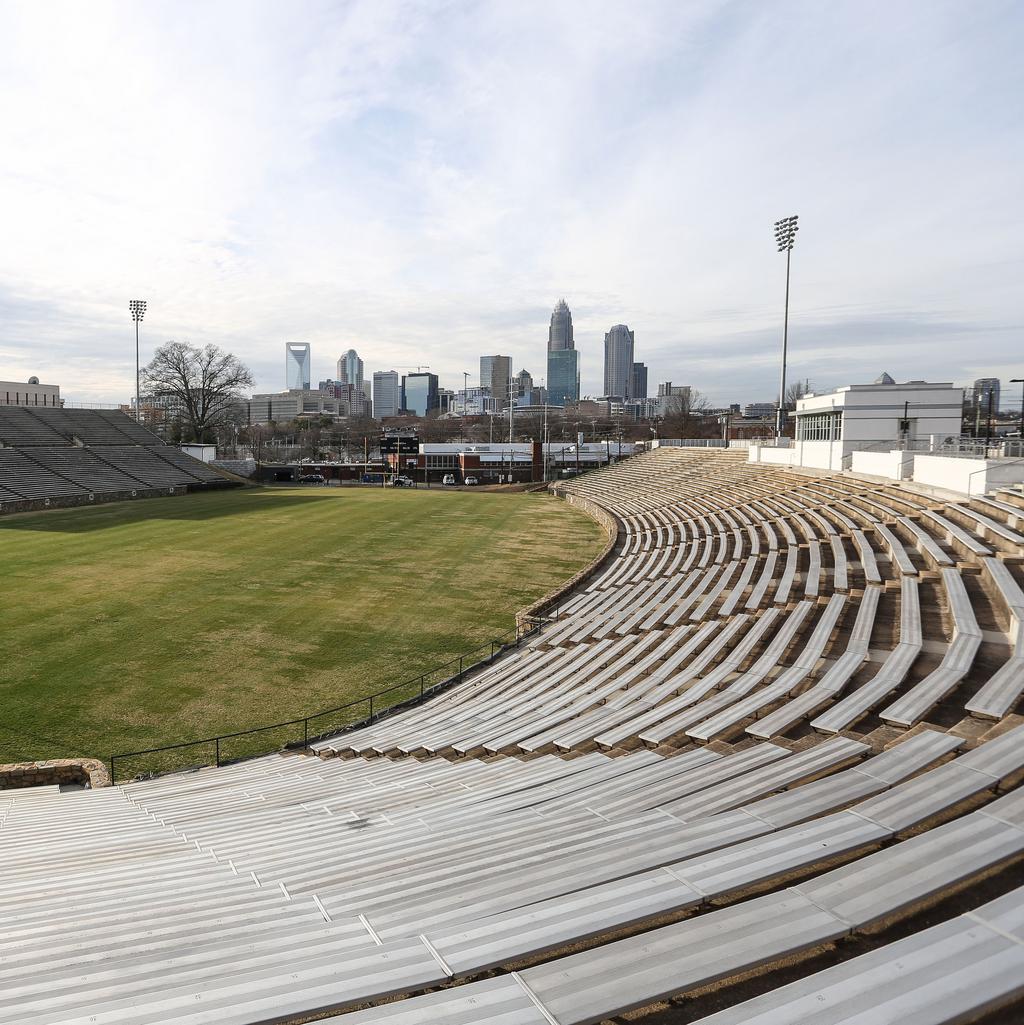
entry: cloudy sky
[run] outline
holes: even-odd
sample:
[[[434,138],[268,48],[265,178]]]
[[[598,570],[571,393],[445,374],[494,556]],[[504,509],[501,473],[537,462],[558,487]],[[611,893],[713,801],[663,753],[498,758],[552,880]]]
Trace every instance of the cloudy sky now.
[[[252,367],[260,390],[283,388],[285,340],[312,343],[314,380],[331,375],[338,354],[355,346],[371,370],[426,364],[453,388],[485,353],[507,353],[541,379],[550,308],[563,295],[573,311],[585,393],[600,395],[603,333],[615,322],[630,325],[652,380],[693,384],[715,402],[767,399],[776,391],[785,263],[771,240],[774,219],[800,213],[791,305],[791,374],[825,386],[870,380],[878,374],[961,382],[979,376],[1024,377],[1024,7],[1016,0],[836,0],[695,0],[289,1],[178,0],[131,3],[0,0],[0,380],[38,375],[75,401],[124,402],[134,387],[134,343],[127,301],[147,298],[142,358],[168,338],[227,346]]]

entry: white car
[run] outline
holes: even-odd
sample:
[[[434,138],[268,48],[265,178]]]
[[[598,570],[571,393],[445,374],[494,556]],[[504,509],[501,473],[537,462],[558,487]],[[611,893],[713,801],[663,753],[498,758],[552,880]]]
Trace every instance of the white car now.
[[[474,486],[479,484],[479,480],[474,476],[467,476],[464,481],[465,485],[470,486]]]
[[[452,474],[444,474],[442,481],[442,486],[454,486],[457,484],[456,477]]]

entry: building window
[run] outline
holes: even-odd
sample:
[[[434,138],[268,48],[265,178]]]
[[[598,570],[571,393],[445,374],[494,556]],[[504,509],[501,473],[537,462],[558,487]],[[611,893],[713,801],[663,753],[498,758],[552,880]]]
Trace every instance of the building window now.
[[[797,418],[797,440],[806,441],[828,441],[841,440],[842,434],[842,412],[810,413]]]
[[[457,467],[457,456],[454,454],[426,454],[426,469],[448,469]]]

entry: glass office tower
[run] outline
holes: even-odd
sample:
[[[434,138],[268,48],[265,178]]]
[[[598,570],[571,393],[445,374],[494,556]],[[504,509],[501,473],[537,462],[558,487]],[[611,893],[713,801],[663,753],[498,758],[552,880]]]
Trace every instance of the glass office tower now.
[[[306,343],[286,343],[286,386],[288,390],[297,389],[310,389],[311,375],[310,367],[311,361],[310,345]]]

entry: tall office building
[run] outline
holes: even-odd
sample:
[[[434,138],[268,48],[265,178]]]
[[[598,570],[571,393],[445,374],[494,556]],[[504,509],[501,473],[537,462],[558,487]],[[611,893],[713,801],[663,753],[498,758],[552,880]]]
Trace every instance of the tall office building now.
[[[604,396],[626,400],[632,398],[634,352],[635,336],[626,325],[619,324],[612,327],[604,338]]]
[[[989,407],[989,397],[991,394],[991,407],[994,414],[999,412],[1000,406],[1000,379],[992,378],[984,378],[975,380],[972,391],[973,405],[986,415]]]
[[[488,389],[492,397],[496,400],[497,408],[506,408],[509,403],[509,395],[512,376],[512,359],[508,356],[497,355],[480,357],[480,387]]]
[[[286,389],[299,389],[306,390],[310,389],[311,373],[310,367],[311,363],[310,345],[306,343],[286,343]]]
[[[550,405],[563,406],[577,402],[579,398],[579,352],[573,349],[566,349],[548,352],[548,377],[547,381],[548,401]]]
[[[420,373],[403,375],[401,392],[402,400],[402,408],[411,415],[423,417],[432,411],[439,409],[440,401],[438,382],[438,377],[435,373]]]
[[[519,406],[531,405],[532,401],[532,394],[534,387],[532,376],[526,369],[522,369],[514,376],[512,384],[512,400],[514,405]]]
[[[572,315],[564,299],[560,299],[552,314],[549,329],[547,365],[547,380],[548,402],[553,405],[562,406],[579,400],[579,355],[574,346]]]
[[[339,358],[337,365],[337,380],[343,384],[351,385],[361,391],[364,383],[364,364],[354,349],[350,349]]]
[[[379,371],[373,373],[373,387],[372,402],[373,414],[376,419],[399,416],[401,408],[401,388],[400,375],[395,371]]]
[[[549,329],[548,352],[574,348],[573,326],[571,313],[564,298],[559,300],[551,316]]]
[[[630,397],[634,400],[638,400],[647,398],[648,380],[648,369],[644,363],[640,362],[634,362],[632,366],[632,392]]]

